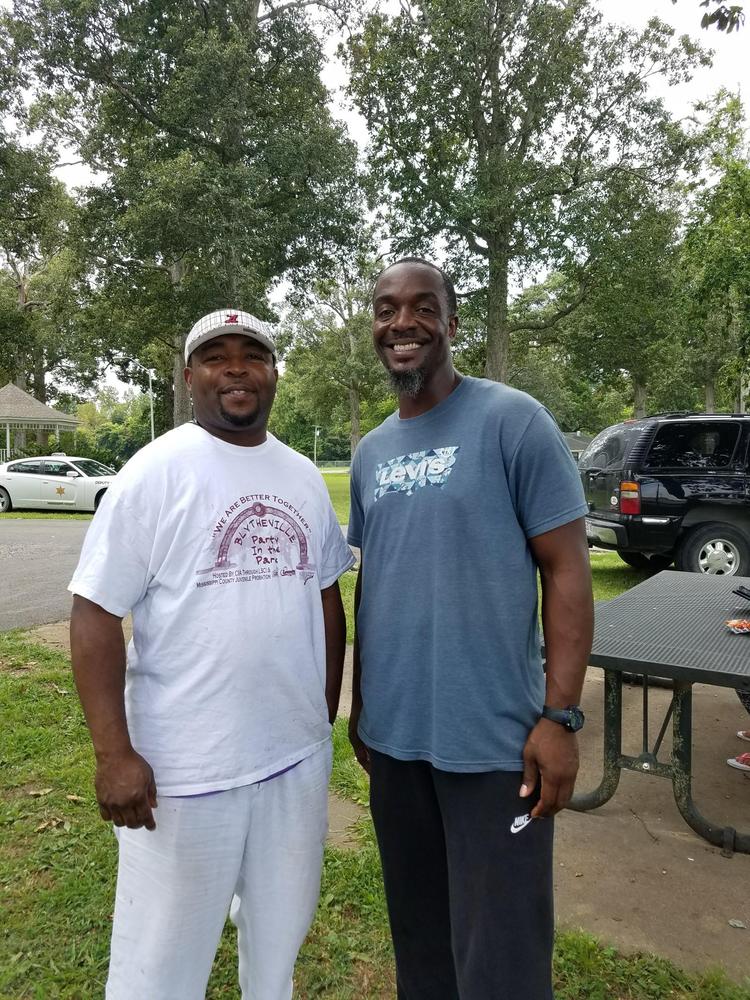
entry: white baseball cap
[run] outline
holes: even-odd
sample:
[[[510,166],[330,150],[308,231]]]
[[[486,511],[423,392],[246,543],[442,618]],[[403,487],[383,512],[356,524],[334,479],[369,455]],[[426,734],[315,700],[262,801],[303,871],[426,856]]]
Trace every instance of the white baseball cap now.
[[[198,346],[222,334],[236,334],[246,336],[256,341],[271,352],[275,364],[277,355],[276,348],[272,335],[273,329],[271,324],[260,320],[248,313],[228,308],[212,312],[198,320],[190,330],[185,343],[185,363],[188,364],[190,355]]]

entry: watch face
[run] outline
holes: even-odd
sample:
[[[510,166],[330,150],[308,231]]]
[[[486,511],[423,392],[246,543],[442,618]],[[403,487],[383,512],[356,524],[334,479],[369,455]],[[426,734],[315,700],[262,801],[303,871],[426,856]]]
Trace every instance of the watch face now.
[[[569,706],[569,727],[572,732],[577,732],[583,727],[585,719],[584,713],[582,711],[578,706]]]

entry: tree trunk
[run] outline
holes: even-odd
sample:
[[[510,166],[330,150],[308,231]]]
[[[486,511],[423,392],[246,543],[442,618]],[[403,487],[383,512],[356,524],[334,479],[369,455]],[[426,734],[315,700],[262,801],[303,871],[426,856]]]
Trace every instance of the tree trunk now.
[[[508,369],[509,341],[508,318],[508,262],[507,255],[490,247],[487,317],[487,332],[485,377],[501,382],[506,380]]]
[[[647,393],[646,384],[635,375],[633,376],[634,392],[634,414],[636,419],[647,417]]]
[[[713,413],[716,411],[715,396],[715,384],[713,376],[708,376],[705,381],[705,413]]]
[[[351,421],[350,444],[350,452],[352,459],[361,438],[360,407],[360,395],[358,387],[356,383],[352,383],[349,387],[350,421]]]
[[[176,427],[192,420],[192,406],[184,375],[184,347],[188,330],[174,331],[173,380],[173,426]],[[170,281],[174,290],[178,289],[185,277],[186,267],[183,258],[171,263],[169,269]]]
[[[187,332],[175,332],[174,337],[175,352],[173,358],[173,389],[174,393],[173,402],[173,426],[175,427],[192,420],[192,404],[184,377],[184,346]]]

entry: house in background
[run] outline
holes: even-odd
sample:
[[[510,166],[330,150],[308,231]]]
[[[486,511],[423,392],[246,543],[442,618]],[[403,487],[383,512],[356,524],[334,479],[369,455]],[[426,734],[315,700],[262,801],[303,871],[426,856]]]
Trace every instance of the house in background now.
[[[574,432],[565,432],[564,437],[569,448],[574,458],[577,462],[581,454],[593,439],[593,438],[578,431]]]
[[[0,462],[8,461],[19,454],[20,450],[16,446],[16,433],[20,431],[39,431],[54,432],[58,444],[60,431],[75,431],[80,423],[77,417],[64,413],[42,403],[12,383],[0,388]]]

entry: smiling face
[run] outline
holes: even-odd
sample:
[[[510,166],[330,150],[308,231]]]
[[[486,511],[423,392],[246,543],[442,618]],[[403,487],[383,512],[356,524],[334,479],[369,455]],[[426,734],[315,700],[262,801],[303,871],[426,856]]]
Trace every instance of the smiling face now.
[[[452,363],[450,345],[456,331],[457,317],[451,311],[441,273],[428,265],[412,262],[394,264],[383,272],[377,282],[374,294],[373,340],[376,352],[387,369],[393,385],[400,396],[418,397],[430,392],[447,395],[453,387],[455,374]]]
[[[185,379],[192,392],[194,412],[197,423],[211,434],[230,443],[242,446],[255,446],[265,441],[267,422],[274,399],[278,374],[271,353],[251,338],[236,334],[222,334],[202,344],[191,354],[188,366],[185,370]]]

